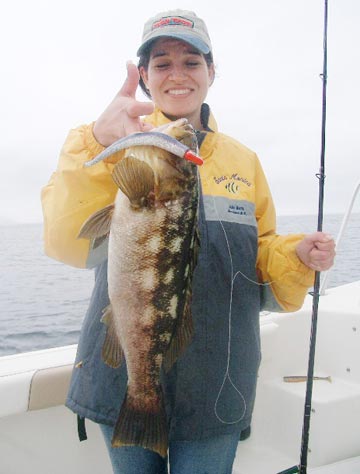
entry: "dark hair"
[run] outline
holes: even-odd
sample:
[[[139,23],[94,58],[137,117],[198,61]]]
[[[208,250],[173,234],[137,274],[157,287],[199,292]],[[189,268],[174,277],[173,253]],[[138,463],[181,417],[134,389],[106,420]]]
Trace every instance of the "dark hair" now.
[[[141,67],[143,67],[147,71],[150,59],[151,48],[153,44],[154,43],[151,43],[148,48],[146,48],[139,58],[138,66],[139,72]],[[147,89],[145,84],[141,76],[140,74],[140,76],[139,85],[146,96],[150,99],[151,99],[151,95],[149,90]],[[206,54],[202,54],[205,60],[208,67],[209,67],[214,63],[212,53],[210,52]]]

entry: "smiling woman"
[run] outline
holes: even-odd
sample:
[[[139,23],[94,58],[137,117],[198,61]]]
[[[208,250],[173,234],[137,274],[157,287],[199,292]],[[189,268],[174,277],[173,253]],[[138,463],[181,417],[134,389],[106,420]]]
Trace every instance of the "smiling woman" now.
[[[196,129],[201,130],[202,126],[199,112],[214,78],[214,64],[206,60],[203,54],[190,45],[178,39],[161,38],[155,41],[150,48],[142,48],[143,52],[139,62],[140,75],[146,90],[160,109],[172,120],[178,117],[186,117]],[[147,67],[141,65],[147,63]]]
[[[95,288],[81,333],[74,370],[66,405],[78,415],[101,424],[115,473],[166,474],[169,460],[172,474],[194,473],[227,474],[231,472],[238,440],[250,433],[260,358],[259,310],[292,311],[301,307],[308,289],[313,283],[313,267],[330,268],[334,257],[334,242],[323,233],[278,235],[275,229],[275,212],[269,188],[257,155],[236,140],[220,132],[210,108],[204,101],[214,78],[211,41],[205,23],[192,11],[174,10],[160,13],[146,22],[139,51],[140,65],[128,64],[126,81],[115,98],[95,122],[71,131],[63,148],[58,167],[42,194],[45,224],[45,244],[48,255],[71,265],[96,268]],[[186,170],[182,158],[170,157],[157,147],[146,146],[145,140],[150,134],[136,134],[144,139],[138,149],[112,154],[92,167],[84,165],[110,145],[135,132],[146,132],[154,127],[194,145],[194,134],[204,165]],[[192,217],[178,220],[179,210],[172,199],[178,192],[197,205]],[[142,103],[135,99],[140,77],[153,102]],[[145,389],[161,368],[161,383],[156,382],[152,405],[143,403],[151,391]],[[97,230],[93,234],[79,233],[86,220]],[[120,237],[120,258],[112,257],[112,244]],[[118,304],[113,296],[120,288],[126,288]],[[184,204],[179,208],[186,215],[195,208]],[[158,235],[159,248],[153,248],[153,235]],[[179,241],[187,243],[176,257]],[[179,123],[186,132],[179,134],[174,130]],[[147,298],[141,296],[137,288],[146,288]],[[113,271],[120,270],[121,277],[112,279]],[[117,216],[126,216],[117,227]],[[133,225],[142,216],[144,225]],[[191,186],[183,176],[192,177]]]

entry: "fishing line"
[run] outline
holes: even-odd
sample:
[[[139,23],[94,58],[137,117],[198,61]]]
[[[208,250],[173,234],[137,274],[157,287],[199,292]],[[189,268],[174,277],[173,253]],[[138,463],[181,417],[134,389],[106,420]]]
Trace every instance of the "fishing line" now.
[[[226,230],[219,214],[214,195],[212,197],[214,209],[223,232],[230,261],[231,280],[230,285],[229,312],[228,310],[228,332],[227,355],[226,367],[222,383],[215,401],[214,412],[217,419],[223,424],[230,425],[238,423],[243,419],[246,413],[247,407],[246,401],[241,391],[233,381],[230,375],[231,348],[232,332],[232,309],[234,285],[236,278],[240,275],[242,276],[250,282],[259,286],[269,286],[275,281],[263,283],[253,280],[239,270],[234,273],[234,265],[229,241]],[[241,399],[244,406],[242,415],[235,420],[229,421],[223,419],[218,412],[218,404],[226,383],[227,381],[230,383]]]
[[[233,293],[234,283],[237,276],[240,272],[238,271],[234,276],[234,269],[232,255],[231,250],[226,231],[222,222],[219,215],[216,205],[214,196],[212,196],[213,200],[214,207],[224,235],[230,260],[231,277],[230,290],[230,294],[228,318],[228,333],[227,356],[226,370],[225,371],[222,383],[217,396],[214,407],[214,412],[216,417],[221,423],[229,425],[235,424],[239,422],[244,418],[247,408],[245,399],[239,388],[235,385],[231,378],[230,373],[231,347],[232,325],[232,309]],[[227,379],[235,390],[238,394],[242,400],[244,406],[242,415],[238,419],[231,421],[227,421],[222,418],[218,413],[218,404]]]

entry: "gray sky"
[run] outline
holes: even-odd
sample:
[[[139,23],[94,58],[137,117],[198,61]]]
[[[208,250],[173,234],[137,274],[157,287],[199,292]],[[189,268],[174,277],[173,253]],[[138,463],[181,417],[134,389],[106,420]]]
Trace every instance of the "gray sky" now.
[[[319,75],[322,71],[323,0],[224,0],[217,2],[202,0],[123,2],[119,0],[63,0],[59,2],[40,0],[14,0],[2,8],[1,50],[1,127],[0,156],[2,163],[0,178],[0,216],[3,221],[41,222],[40,190],[55,169],[60,149],[70,128],[95,120],[120,88],[125,77],[125,62],[130,59],[135,60],[144,22],[155,13],[172,8],[194,9],[207,23],[214,48],[217,76],[207,100],[215,114],[220,130],[232,136],[257,152],[266,173],[279,214],[313,214],[317,213],[318,181],[315,176],[319,169],[322,85]],[[325,213],[343,213],[360,176],[360,95],[359,88],[360,0],[329,0],[328,77],[328,102]],[[139,91],[139,99],[145,99]]]

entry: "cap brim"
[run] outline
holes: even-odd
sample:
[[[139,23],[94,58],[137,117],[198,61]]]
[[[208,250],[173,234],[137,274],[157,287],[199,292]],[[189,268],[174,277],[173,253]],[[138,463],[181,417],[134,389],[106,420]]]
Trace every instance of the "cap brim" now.
[[[147,49],[151,46],[153,42],[162,37],[167,37],[179,39],[193,46],[203,54],[209,54],[210,50],[209,46],[201,39],[196,37],[193,35],[187,35],[183,33],[172,33],[168,34],[163,34],[155,35],[151,38],[144,42],[140,47],[137,52],[137,56],[141,56],[144,52]]]

